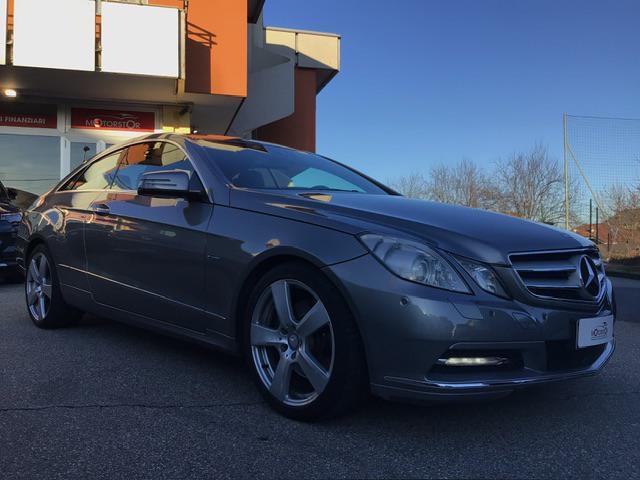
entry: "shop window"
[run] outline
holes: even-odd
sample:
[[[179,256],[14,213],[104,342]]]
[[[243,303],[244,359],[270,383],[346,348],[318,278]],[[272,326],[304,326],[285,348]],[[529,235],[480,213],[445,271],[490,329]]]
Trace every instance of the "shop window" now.
[[[46,192],[60,180],[60,138],[52,136],[22,135],[0,134],[0,180],[7,187],[11,187],[31,193],[40,195]]]

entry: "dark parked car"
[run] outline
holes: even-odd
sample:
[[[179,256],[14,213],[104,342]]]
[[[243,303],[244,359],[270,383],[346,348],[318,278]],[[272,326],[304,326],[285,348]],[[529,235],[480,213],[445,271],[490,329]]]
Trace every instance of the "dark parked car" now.
[[[522,386],[592,374],[601,369],[613,352],[614,299],[597,250],[590,241],[566,231],[485,211],[403,198],[392,190],[346,166],[320,156],[270,144],[232,138],[156,134],[109,149],[77,169],[26,213],[19,234],[20,257],[27,272],[26,297],[29,314],[37,327],[64,327],[85,311],[140,325],[247,356],[262,394],[275,409],[294,418],[309,419],[342,413],[369,391],[388,399],[413,400],[499,397]]]
[[[22,218],[22,215],[19,208],[13,203],[17,196],[17,192],[13,189],[7,188],[0,181],[0,277],[11,279],[19,278],[19,271],[17,263],[16,242],[16,237],[18,226]]]

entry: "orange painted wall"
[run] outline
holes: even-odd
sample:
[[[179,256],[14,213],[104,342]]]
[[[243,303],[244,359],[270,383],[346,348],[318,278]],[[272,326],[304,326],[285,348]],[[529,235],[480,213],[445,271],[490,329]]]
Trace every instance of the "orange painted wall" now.
[[[247,59],[248,42],[247,37],[247,2],[242,0],[190,0],[188,5],[187,20],[186,69],[186,92],[246,97],[248,68]],[[183,7],[183,0],[150,0],[151,5]]]
[[[296,68],[295,77],[295,112],[290,116],[259,128],[255,133],[257,139],[285,145],[294,148],[301,150],[315,152],[316,148],[316,103],[317,79],[315,70],[309,69]]]
[[[8,32],[13,32],[14,24],[14,0],[8,0],[7,3],[7,28]]]
[[[157,6],[163,6],[177,8],[184,8],[184,0],[149,0],[149,4]]]

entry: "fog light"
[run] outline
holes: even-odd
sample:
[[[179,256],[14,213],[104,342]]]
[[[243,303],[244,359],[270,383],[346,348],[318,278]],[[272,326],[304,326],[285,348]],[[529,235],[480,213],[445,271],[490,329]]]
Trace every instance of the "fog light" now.
[[[440,365],[449,366],[460,366],[464,367],[473,366],[496,366],[504,364],[508,362],[508,358],[500,357],[450,357],[448,358],[441,358],[436,362]]]

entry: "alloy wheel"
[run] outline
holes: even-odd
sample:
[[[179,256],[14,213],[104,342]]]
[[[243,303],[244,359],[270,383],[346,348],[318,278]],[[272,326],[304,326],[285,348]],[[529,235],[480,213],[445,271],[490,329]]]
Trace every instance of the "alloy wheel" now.
[[[26,286],[27,305],[33,318],[38,321],[44,320],[48,313],[51,304],[52,292],[52,278],[50,266],[46,256],[42,253],[38,253],[32,257],[27,273]]]
[[[258,300],[252,316],[250,328],[250,339],[253,362],[263,384],[278,401],[290,406],[302,406],[310,404],[324,391],[330,381],[335,355],[335,344],[331,318],[322,301],[312,289],[300,281],[288,279],[276,281],[263,291]]]

